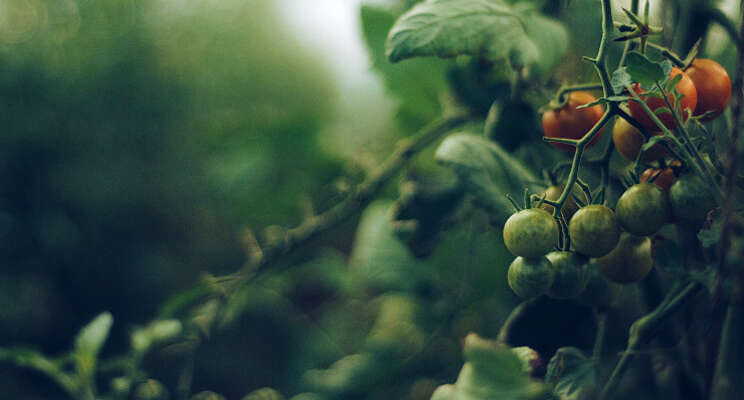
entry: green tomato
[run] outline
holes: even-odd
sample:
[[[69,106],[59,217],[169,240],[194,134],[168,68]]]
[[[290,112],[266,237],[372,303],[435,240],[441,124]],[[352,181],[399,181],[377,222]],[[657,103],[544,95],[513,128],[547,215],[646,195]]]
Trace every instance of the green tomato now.
[[[668,218],[669,206],[666,194],[662,189],[655,185],[650,183],[646,182],[634,185],[627,189],[619,199],[616,206],[616,215],[619,225],[626,231],[634,235],[641,236],[647,236],[655,233],[664,225]]]
[[[587,269],[586,265],[588,259],[576,253],[563,251],[557,251],[546,254],[546,257],[551,263],[555,272],[555,278],[548,292],[549,296],[554,298],[561,299],[573,298],[580,294],[585,288],[587,283]]]
[[[533,258],[517,257],[511,264],[508,271],[508,283],[512,290],[519,296],[525,298],[533,298],[547,293],[553,283],[555,275],[555,271],[549,260],[545,256]]]
[[[569,233],[572,244],[576,251],[584,255],[591,257],[600,257],[609,253],[617,244],[620,234],[620,230],[614,212],[610,209],[602,205],[589,205],[579,209],[569,222]]]
[[[701,225],[705,220],[709,211],[716,205],[707,185],[698,177],[692,174],[686,174],[679,177],[671,187],[669,195],[672,212],[680,221],[695,225]]]
[[[506,222],[504,226],[503,235],[504,241],[507,247],[514,255],[524,257],[538,257],[543,256],[553,249],[553,247],[557,244],[559,236],[559,229],[557,223],[550,213],[542,209],[536,208],[530,208],[518,212],[512,215]]]
[[[607,255],[596,260],[603,274],[612,281],[622,284],[638,282],[646,276],[653,267],[653,260],[651,252],[651,238],[635,236],[627,233],[623,233],[617,246]]]

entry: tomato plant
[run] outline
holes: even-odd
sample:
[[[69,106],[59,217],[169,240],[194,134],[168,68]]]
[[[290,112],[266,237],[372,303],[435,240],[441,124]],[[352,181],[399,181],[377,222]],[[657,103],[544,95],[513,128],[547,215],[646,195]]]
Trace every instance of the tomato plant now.
[[[322,81],[316,76],[301,82],[278,66],[306,65],[289,56],[266,61],[251,53],[270,41],[272,52],[285,46],[274,28],[245,32],[244,13],[224,12],[229,21],[213,29],[237,32],[221,41],[186,30],[171,33],[164,10],[104,8],[73,0],[83,11],[67,25],[56,20],[78,8],[44,8],[34,1],[8,5],[8,18],[0,18],[3,71],[0,87],[10,111],[0,114],[8,134],[4,173],[6,191],[0,197],[0,238],[9,266],[0,285],[0,327],[28,318],[49,330],[35,336],[56,339],[33,347],[6,345],[20,340],[0,328],[0,361],[38,372],[13,384],[32,391],[43,378],[56,386],[34,397],[84,400],[177,399],[411,400],[604,400],[645,398],[739,400],[744,392],[744,273],[744,187],[741,137],[744,58],[741,21],[731,19],[719,2],[685,0],[627,1],[392,0],[361,6],[362,31],[372,67],[389,98],[377,105],[366,90],[357,98],[302,94],[303,87]],[[189,235],[167,229],[152,233],[160,214],[149,209],[115,213],[105,205],[157,197],[168,220],[197,209],[211,241],[225,241],[212,210],[181,206],[191,192],[156,168],[134,180],[150,194],[120,198],[110,186],[129,165],[112,152],[140,142],[142,135],[115,135],[108,132],[153,132],[172,123],[177,129],[207,129],[210,146],[230,153],[191,162],[221,180],[214,197],[223,202],[237,186],[251,202],[232,200],[251,211],[239,236],[240,249],[217,257],[216,268],[178,276],[160,308],[138,298],[144,286],[139,279],[115,279],[136,295],[125,298],[139,306],[129,319],[97,309],[111,300],[110,286],[76,296],[86,318],[97,313],[81,330],[48,333],[66,314],[39,323],[35,314],[58,300],[14,285],[14,273],[38,265],[37,246],[56,262],[72,263],[92,236],[104,235],[155,277],[211,252],[190,247]],[[40,172],[28,154],[59,151],[59,159],[69,156],[56,130],[75,129],[74,145],[105,161],[90,165],[74,157],[65,164],[50,156]],[[164,98],[200,94],[193,103],[149,108],[150,84],[167,76],[177,88]],[[84,96],[68,108],[64,101],[77,96],[82,75],[95,93],[127,93],[116,112],[96,117],[102,98]],[[147,253],[127,227],[134,213],[144,214],[143,241],[165,235],[178,245]],[[49,273],[64,283],[107,272],[107,262],[118,263],[103,251],[94,258],[97,267],[77,274]],[[97,59],[123,50],[154,59],[145,80],[140,63]],[[117,137],[115,143],[86,144],[81,128],[91,126],[97,135]],[[97,223],[76,223],[75,217],[90,207],[108,216]],[[194,119],[171,121],[172,109],[208,111]],[[281,218],[293,227],[271,225],[276,205],[292,204]],[[39,268],[28,274],[50,288],[59,284]],[[151,189],[174,187],[172,205]],[[154,26],[133,28],[129,17],[142,15]],[[147,96],[131,96],[129,84],[140,80]],[[36,127],[47,126],[54,142],[41,143]],[[71,188],[94,193],[81,206]],[[80,58],[104,67],[83,74]],[[202,70],[192,63],[200,58],[221,60]],[[3,388],[6,398],[25,398],[23,390]],[[243,124],[234,123],[244,112],[261,117]],[[304,158],[316,146],[322,147],[322,160]],[[241,258],[241,266],[230,272],[221,263]],[[91,23],[105,11],[115,15],[99,26]],[[16,382],[16,376],[1,370],[0,382]],[[101,82],[120,74],[128,79],[105,86]],[[133,113],[137,129],[121,129]],[[155,159],[150,148],[132,159]],[[90,190],[87,183],[99,180],[110,183]],[[120,47],[98,51],[111,39]],[[202,146],[203,140],[187,140],[188,148]],[[58,343],[63,334],[70,336],[70,346]],[[264,7],[244,6],[264,16]]]

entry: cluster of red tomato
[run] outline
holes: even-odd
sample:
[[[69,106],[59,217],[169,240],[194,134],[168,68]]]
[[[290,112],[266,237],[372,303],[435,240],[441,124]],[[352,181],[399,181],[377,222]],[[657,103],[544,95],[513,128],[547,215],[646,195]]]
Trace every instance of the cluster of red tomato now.
[[[679,223],[699,226],[715,204],[703,182],[693,174],[674,175],[680,170],[678,161],[672,161],[663,169],[650,168],[643,172],[639,183],[628,188],[619,199],[614,210],[604,205],[590,204],[579,208],[570,196],[561,211],[566,220],[572,251],[553,251],[559,240],[559,227],[552,215],[553,207],[548,205],[518,211],[507,220],[503,233],[505,245],[517,257],[509,267],[508,284],[517,295],[528,298],[546,294],[555,298],[577,298],[595,306],[603,306],[612,301],[621,284],[636,282],[645,277],[653,266],[650,237],[672,218]],[[683,96],[679,101],[685,120],[689,114],[709,121],[721,114],[728,104],[731,94],[731,80],[723,67],[711,60],[697,58],[685,72],[673,67],[669,79],[681,74],[675,90]],[[566,104],[543,115],[543,127],[546,137],[580,139],[602,118],[603,108],[598,105],[581,109],[576,107],[597,101],[590,93],[578,91],[570,94]],[[640,131],[619,117],[613,130],[613,141],[619,153],[634,162],[646,140]],[[660,134],[659,129],[638,102],[631,100],[628,105],[630,115],[649,132]],[[666,107],[666,101],[660,97],[645,98],[643,89],[637,84],[632,88],[652,111]],[[649,163],[662,159],[668,154],[660,144],[643,153],[642,162]],[[557,201],[564,188],[552,185],[543,193],[546,200]],[[675,128],[675,119],[666,111],[657,115],[666,128]],[[573,146],[561,143],[551,143],[560,150],[575,151]],[[574,188],[573,195],[582,200],[583,192]],[[587,146],[594,145],[601,135],[601,130]],[[669,104],[675,104],[674,94],[669,94]]]

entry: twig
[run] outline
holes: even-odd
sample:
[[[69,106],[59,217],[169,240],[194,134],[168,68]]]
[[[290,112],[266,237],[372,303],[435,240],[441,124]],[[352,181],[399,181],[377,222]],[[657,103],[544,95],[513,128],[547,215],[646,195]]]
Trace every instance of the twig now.
[[[413,139],[401,141],[397,150],[343,201],[324,213],[310,218],[297,227],[287,230],[282,241],[262,249],[261,256],[257,262],[249,263],[240,271],[234,275],[236,285],[256,273],[265,269],[282,257],[290,253],[303,244],[323,233],[337,226],[360,211],[373,200],[387,182],[396,175],[409,162],[412,157],[446,133],[470,121],[471,117],[467,115],[460,115],[435,122],[425,128]]]
[[[670,290],[665,299],[655,310],[637,320],[631,327],[627,347],[608,380],[603,389],[600,396],[601,400],[607,399],[614,390],[628,366],[634,354],[640,346],[652,339],[657,333],[660,326],[699,292],[703,288],[702,284],[695,282],[690,283],[680,291]]]

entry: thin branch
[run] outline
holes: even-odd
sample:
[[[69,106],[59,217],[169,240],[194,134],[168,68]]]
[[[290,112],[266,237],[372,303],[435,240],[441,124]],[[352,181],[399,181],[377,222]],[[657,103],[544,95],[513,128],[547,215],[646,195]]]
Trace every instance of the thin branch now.
[[[659,330],[658,328],[666,321],[677,311],[689,301],[703,288],[702,284],[695,282],[690,283],[680,291],[670,290],[665,299],[655,310],[634,322],[630,329],[627,347],[608,380],[603,389],[600,396],[600,400],[607,399],[614,390],[637,350],[643,345],[655,337]]]

